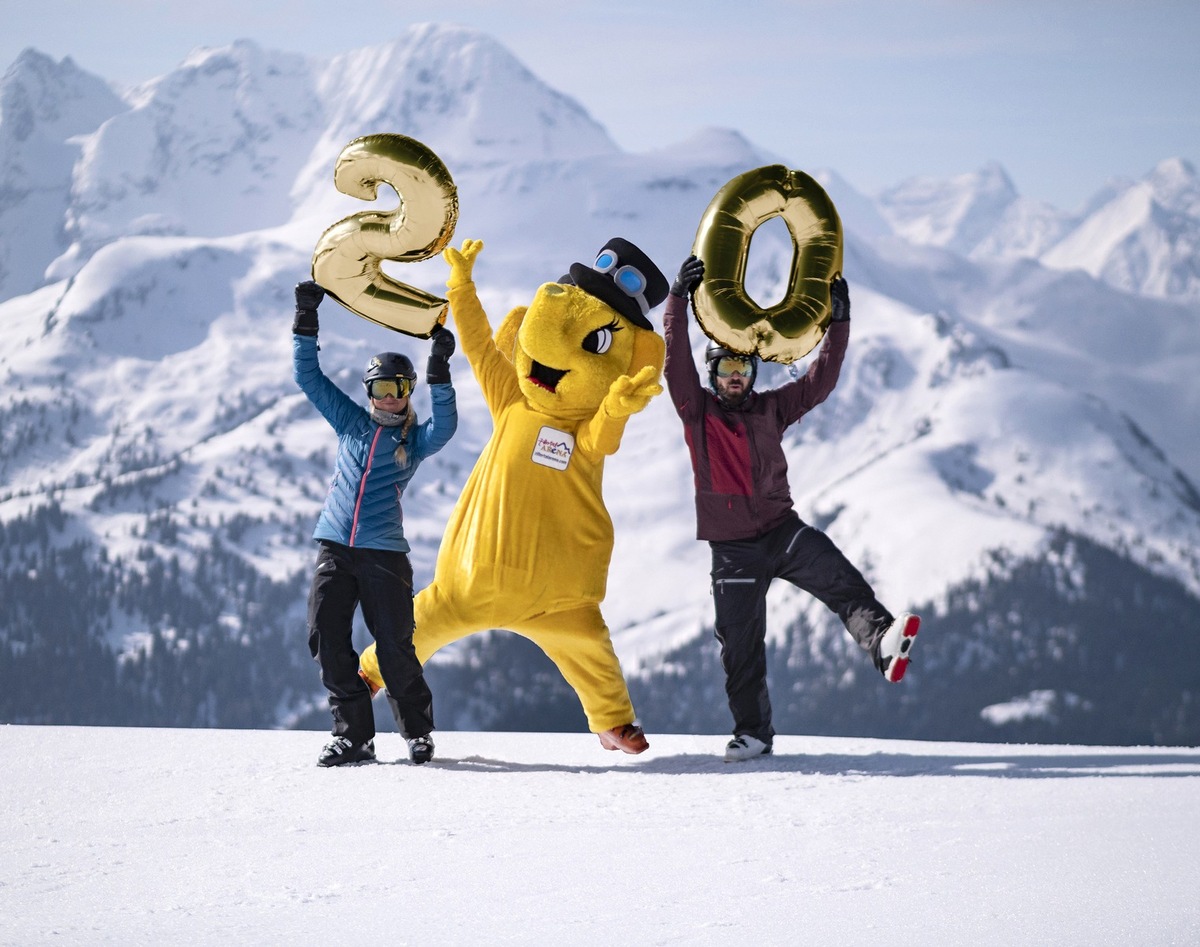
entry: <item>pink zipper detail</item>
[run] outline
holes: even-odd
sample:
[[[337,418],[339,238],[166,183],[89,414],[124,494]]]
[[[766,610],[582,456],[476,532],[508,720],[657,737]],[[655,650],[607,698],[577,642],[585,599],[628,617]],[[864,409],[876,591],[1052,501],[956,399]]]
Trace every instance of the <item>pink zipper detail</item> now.
[[[378,427],[374,436],[368,455],[366,466],[360,482],[349,539],[349,545],[354,546],[355,535],[356,535],[363,496],[365,492],[366,482],[373,463],[373,459],[377,443],[384,428]]]

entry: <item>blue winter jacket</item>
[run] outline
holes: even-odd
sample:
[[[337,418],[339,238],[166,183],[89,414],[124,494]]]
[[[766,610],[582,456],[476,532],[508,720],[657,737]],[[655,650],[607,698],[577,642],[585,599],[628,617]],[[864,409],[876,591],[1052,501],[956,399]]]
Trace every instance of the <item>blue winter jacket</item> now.
[[[312,538],[333,541],[344,545],[407,552],[411,549],[404,535],[401,496],[421,460],[439,451],[451,438],[457,427],[456,397],[451,383],[431,385],[432,418],[411,426],[405,435],[402,426],[386,427],[373,421],[368,410],[341,391],[319,368],[317,337],[293,335],[294,375],[298,385],[339,435],[333,479]],[[402,443],[407,457],[403,467],[395,461],[395,450]]]

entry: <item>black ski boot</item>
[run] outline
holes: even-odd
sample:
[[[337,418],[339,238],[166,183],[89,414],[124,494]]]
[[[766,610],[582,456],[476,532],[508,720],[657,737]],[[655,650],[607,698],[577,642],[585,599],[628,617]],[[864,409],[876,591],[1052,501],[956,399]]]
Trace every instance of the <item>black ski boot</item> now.
[[[326,767],[354,763],[374,761],[376,757],[372,739],[356,746],[345,736],[337,736],[326,745],[318,757],[318,765]]]
[[[407,742],[411,761],[415,764],[423,764],[429,761],[433,758],[434,750],[434,743],[429,735],[409,739]]]

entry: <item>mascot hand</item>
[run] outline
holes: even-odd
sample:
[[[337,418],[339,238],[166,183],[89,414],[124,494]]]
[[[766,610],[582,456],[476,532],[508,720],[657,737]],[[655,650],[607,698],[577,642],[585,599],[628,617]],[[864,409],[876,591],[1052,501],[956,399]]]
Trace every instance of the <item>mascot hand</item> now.
[[[443,257],[452,269],[446,285],[448,289],[453,289],[466,284],[472,282],[472,273],[475,259],[483,247],[483,241],[468,239],[463,241],[461,252],[453,247],[447,247],[443,252]]]
[[[604,401],[605,410],[612,418],[625,418],[644,409],[652,398],[662,393],[663,389],[656,379],[658,373],[655,367],[647,365],[632,377],[625,375],[614,380]]]

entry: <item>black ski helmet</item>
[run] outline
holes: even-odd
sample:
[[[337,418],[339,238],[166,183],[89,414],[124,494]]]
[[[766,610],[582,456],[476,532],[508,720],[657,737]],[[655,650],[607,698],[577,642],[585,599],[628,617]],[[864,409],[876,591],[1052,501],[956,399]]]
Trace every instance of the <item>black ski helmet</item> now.
[[[407,378],[410,383],[410,387],[415,387],[417,375],[410,359],[402,354],[391,352],[383,352],[372,357],[367,364],[362,380],[365,388],[371,381],[380,379]]]
[[[729,356],[750,359],[751,368],[749,375],[747,389],[752,389],[757,375],[757,358],[752,355],[747,355],[729,349],[714,341],[710,341],[705,351],[705,358],[708,369],[710,384],[713,390],[717,391],[716,372],[716,364],[721,358]]]

